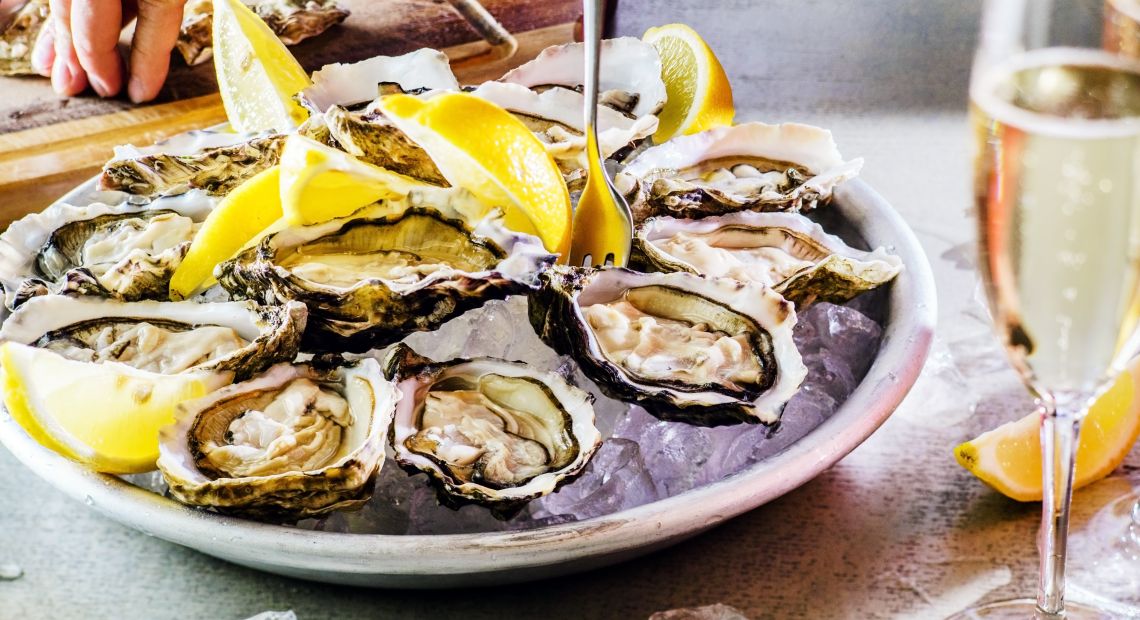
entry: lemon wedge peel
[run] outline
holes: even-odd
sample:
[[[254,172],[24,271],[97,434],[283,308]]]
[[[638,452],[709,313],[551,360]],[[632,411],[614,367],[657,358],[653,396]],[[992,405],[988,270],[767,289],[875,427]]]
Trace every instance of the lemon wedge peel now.
[[[688,135],[715,127],[732,125],[735,114],[731,85],[721,64],[713,51],[694,29],[684,24],[671,24],[648,29],[641,39],[656,48],[662,62],[662,78],[666,86],[667,100],[665,106],[659,114],[659,126],[653,137],[654,142],[659,144],[677,135]]]
[[[404,133],[426,151],[442,174],[453,186],[466,189],[490,209],[498,206],[504,213],[504,223],[509,229],[538,236],[548,251],[568,256],[571,227],[571,211],[569,193],[558,166],[539,141],[520,120],[495,104],[466,93],[445,93],[426,100],[400,94],[384,96],[377,105],[380,111]]]
[[[231,127],[242,134],[272,130],[284,132],[299,126],[308,116],[308,112],[294,99],[294,95],[311,85],[308,75],[286,47],[263,20],[240,0],[213,0],[213,56],[221,96]]]
[[[985,483],[1004,495],[1018,501],[1040,501],[1042,497],[1042,469],[1039,414],[1035,412],[1018,420],[1007,423],[959,445],[953,450],[957,462]],[[1140,435],[1140,360],[1131,362],[1128,370],[1120,375],[1111,387],[1094,403],[1084,420],[1077,449],[1074,488],[1080,488],[1104,478],[1121,464]]]
[[[92,363],[70,360],[53,352],[13,342],[0,344],[0,364],[4,368],[5,405],[16,420],[40,443],[99,472],[121,474],[152,471],[158,456],[159,429],[174,422],[177,404],[200,397],[230,382],[233,373],[195,372],[166,375],[139,370],[116,362]]]
[[[187,254],[172,275],[170,283],[170,299],[175,300],[186,299],[216,283],[213,274],[215,266],[232,257],[260,237],[262,232],[283,217],[280,199],[280,166],[274,166],[250,178],[227,194],[209,214],[195,234]]]

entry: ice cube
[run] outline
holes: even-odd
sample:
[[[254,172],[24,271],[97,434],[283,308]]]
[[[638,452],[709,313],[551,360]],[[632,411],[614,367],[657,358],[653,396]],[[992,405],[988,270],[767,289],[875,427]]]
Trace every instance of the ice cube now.
[[[697,607],[672,609],[653,613],[648,620],[750,620],[741,610],[723,603],[715,604]]]
[[[532,503],[532,515],[539,520],[560,515],[570,515],[579,520],[608,514],[654,501],[659,497],[657,490],[645,467],[636,442],[617,438],[607,440],[594,456],[581,477],[557,491]]]

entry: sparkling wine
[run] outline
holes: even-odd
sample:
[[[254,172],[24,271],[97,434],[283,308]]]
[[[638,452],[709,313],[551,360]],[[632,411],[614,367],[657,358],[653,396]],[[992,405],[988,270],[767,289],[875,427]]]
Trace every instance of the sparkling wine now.
[[[1056,48],[1031,51],[976,80],[971,91],[971,112],[978,146],[975,195],[982,248],[982,267],[996,321],[1020,370],[1036,385],[1046,386],[1055,392],[1088,393],[1097,386],[1135,328],[1138,312],[1137,293],[1140,274],[1140,72],[1139,66],[1103,52]]]

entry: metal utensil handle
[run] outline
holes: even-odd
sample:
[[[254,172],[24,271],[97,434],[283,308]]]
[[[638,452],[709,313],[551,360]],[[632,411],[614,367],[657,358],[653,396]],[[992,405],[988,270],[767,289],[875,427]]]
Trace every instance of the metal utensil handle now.
[[[597,104],[599,97],[600,46],[604,15],[599,6],[600,0],[584,0],[583,21],[583,36],[585,47],[585,59],[586,77],[584,87],[584,100],[588,103],[584,108],[584,122],[587,132],[587,140],[593,139],[596,148],[597,138],[596,124],[597,118]],[[589,153],[593,156],[594,152]]]
[[[506,59],[514,55],[518,48],[518,43],[514,36],[500,24],[490,12],[477,0],[446,0],[480,36],[491,47],[488,51],[468,58],[456,59],[467,63]]]

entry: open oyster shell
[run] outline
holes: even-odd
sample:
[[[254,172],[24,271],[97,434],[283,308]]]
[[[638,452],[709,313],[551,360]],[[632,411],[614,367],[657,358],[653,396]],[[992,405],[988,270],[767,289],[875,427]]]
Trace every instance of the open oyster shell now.
[[[70,359],[91,362],[120,362],[145,371],[170,374],[192,371],[230,371],[238,381],[254,375],[273,364],[295,359],[305,325],[306,310],[302,303],[293,303],[272,307],[263,307],[247,302],[198,303],[194,302],[144,302],[124,303],[106,300],[49,295],[32,299],[20,306],[0,327],[0,341],[12,341],[49,349]]]
[[[858,174],[863,159],[843,160],[829,131],[813,126],[789,123],[778,125],[751,122],[678,137],[640,152],[622,172],[620,185],[633,184],[636,193],[630,203],[636,223],[654,215],[694,218],[743,210],[780,211],[807,211],[830,199],[834,186]]]
[[[691,220],[663,217],[650,218],[636,229],[633,243],[634,253],[633,260],[665,272],[682,271],[714,277],[727,277],[771,287],[801,309],[817,301],[842,303],[865,291],[875,288],[893,279],[903,269],[900,260],[882,248],[867,252],[850,247],[840,238],[825,232],[822,227],[801,214],[743,211],[730,214]]]
[[[482,219],[472,229],[458,212],[443,204],[444,212],[415,205],[385,216],[337,220],[313,226],[288,229],[268,236],[258,244],[219,266],[215,273],[220,284],[234,296],[274,303],[299,300],[310,308],[304,347],[314,350],[363,351],[393,343],[411,332],[434,329],[449,319],[490,300],[531,290],[536,274],[554,261],[537,238],[508,230],[496,215]]]
[[[351,365],[278,365],[248,381],[228,386],[207,396],[180,405],[176,423],[161,430],[159,466],[173,496],[184,503],[267,520],[291,521],[363,505],[371,495],[374,479],[383,462],[393,410],[400,396],[374,359],[364,359]]]
[[[459,90],[459,84],[451,70],[448,58],[442,51],[426,48],[422,48],[400,56],[377,56],[353,63],[335,63],[326,65],[312,75],[312,85],[301,92],[299,98],[304,105],[316,113],[323,113],[333,106],[351,107],[376,99],[380,85],[387,83],[394,84],[404,91],[431,90]]]
[[[639,404],[659,418],[709,426],[741,423],[776,423],[785,403],[793,396],[808,372],[791,338],[796,316],[792,304],[765,286],[722,278],[712,279],[681,272],[647,274],[615,268],[601,270],[555,267],[541,275],[542,288],[530,298],[530,320],[537,334],[559,353],[572,355],[587,376],[612,397]]]
[[[31,65],[31,56],[35,41],[47,21],[49,13],[49,0],[29,0],[12,16],[11,20],[0,33],[0,75],[31,75],[36,74]]]
[[[169,278],[184,256],[198,225],[206,216],[215,202],[198,191],[140,206],[126,201],[117,204],[95,203],[84,206],[57,204],[42,212],[31,214],[11,224],[0,237],[0,284],[4,289],[6,306],[12,308],[35,296],[52,293],[94,295],[128,301],[150,298],[166,299]]]
[[[490,358],[462,359],[438,363],[418,355],[408,346],[400,344],[388,355],[385,371],[402,395],[394,417],[392,437],[396,460],[408,470],[427,472],[440,491],[440,501],[455,508],[470,502],[490,507],[500,516],[508,516],[530,500],[550,493],[579,474],[603,440],[594,423],[593,397],[556,374],[534,370],[525,364]]]
[[[292,45],[321,34],[329,28],[345,20],[351,13],[333,0],[247,0],[246,2],[286,45]],[[202,64],[212,58],[212,0],[192,0],[185,5],[183,21],[175,47],[188,65]]]
[[[600,50],[599,91],[602,100],[637,118],[659,112],[666,102],[667,94],[661,75],[661,59],[653,46],[633,37],[621,37],[602,41]],[[518,84],[528,87],[563,86],[575,89],[584,85],[585,49],[583,43],[569,43],[546,48],[534,59],[506,73],[499,81]]]
[[[216,131],[204,130],[190,132],[144,149],[128,146],[115,147],[115,157],[104,165],[99,180],[99,189],[120,191],[147,197],[179,194],[191,189],[201,189],[212,195],[222,196],[258,173],[278,163],[286,136],[280,134],[246,135]]]

